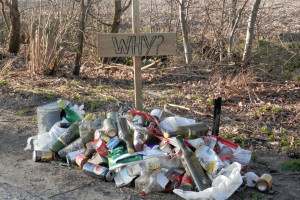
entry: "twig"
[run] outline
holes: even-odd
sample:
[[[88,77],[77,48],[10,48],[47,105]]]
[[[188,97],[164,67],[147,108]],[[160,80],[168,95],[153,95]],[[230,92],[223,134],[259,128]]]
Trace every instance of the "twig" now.
[[[194,77],[203,78],[207,79],[209,77],[202,75],[189,74],[185,74],[181,73],[182,74],[176,73],[169,73],[165,75],[181,76],[188,77]]]
[[[87,184],[73,189],[60,193],[49,197],[49,199],[54,197],[62,195],[76,190],[89,186],[97,181],[96,179],[95,181],[93,181]]]
[[[161,59],[158,60],[148,65],[141,68],[141,70],[144,70],[149,68],[155,65],[161,61]]]

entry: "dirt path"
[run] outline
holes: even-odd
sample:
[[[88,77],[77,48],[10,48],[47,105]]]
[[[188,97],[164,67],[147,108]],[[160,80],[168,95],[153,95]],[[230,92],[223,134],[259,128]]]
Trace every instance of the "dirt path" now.
[[[43,99],[34,94],[26,95],[15,94],[11,91],[6,91],[2,90],[0,93],[0,187],[0,199],[121,199],[143,199],[135,192],[133,187],[117,188],[114,183],[108,183],[93,179],[83,174],[81,170],[72,168],[57,166],[47,163],[38,163],[32,161],[32,152],[23,150],[26,145],[26,141],[28,137],[37,133],[37,122],[32,120],[35,115],[35,105],[43,104]],[[253,189],[246,189],[236,193],[229,199],[299,199],[300,191],[300,173],[287,172],[281,170],[281,166],[282,162],[288,159],[287,155],[269,151],[262,151],[255,153],[257,159],[250,164],[249,170],[255,172],[260,175],[263,173],[271,173],[275,180],[273,188],[275,194],[262,194]],[[146,199],[160,199],[171,200],[182,199],[172,194],[153,193]],[[33,111],[30,116],[20,116],[16,114],[21,108],[29,108]]]

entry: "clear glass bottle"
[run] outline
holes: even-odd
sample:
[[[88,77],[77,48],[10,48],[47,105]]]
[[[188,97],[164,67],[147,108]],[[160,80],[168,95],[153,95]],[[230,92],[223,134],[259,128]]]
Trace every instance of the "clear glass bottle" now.
[[[129,130],[129,128],[127,124],[127,119],[125,118],[119,118],[118,123],[118,131],[119,139],[125,143],[129,154],[133,154],[134,152],[133,145],[133,137]]]

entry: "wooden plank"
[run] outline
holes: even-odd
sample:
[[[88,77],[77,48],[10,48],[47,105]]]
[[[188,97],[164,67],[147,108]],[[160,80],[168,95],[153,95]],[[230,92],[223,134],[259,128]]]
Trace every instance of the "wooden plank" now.
[[[176,33],[141,33],[123,34],[113,33],[111,34],[98,34],[98,57],[116,57],[139,56],[147,56],[168,55],[176,55]],[[137,27],[133,27],[134,30]]]
[[[133,59],[134,63],[134,81],[135,101],[135,109],[138,110],[142,111],[142,100],[143,102],[142,95],[142,86],[141,67],[141,55],[137,56],[136,55]],[[132,30],[134,34],[137,34],[139,31],[140,20],[139,11],[139,0],[133,0],[132,5]],[[135,46],[133,45],[132,50],[133,48],[135,53]]]

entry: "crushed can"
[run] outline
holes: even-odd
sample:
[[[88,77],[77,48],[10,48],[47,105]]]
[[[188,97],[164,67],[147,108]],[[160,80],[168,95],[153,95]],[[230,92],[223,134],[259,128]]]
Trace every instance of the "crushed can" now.
[[[83,172],[88,175],[92,177],[100,179],[106,181],[110,182],[114,180],[115,174],[115,172],[113,171],[111,171],[107,168],[103,166],[93,164],[89,162],[88,162],[83,165]]]
[[[103,156],[98,153],[95,153],[93,156],[88,162],[96,165],[108,165],[108,158]]]

